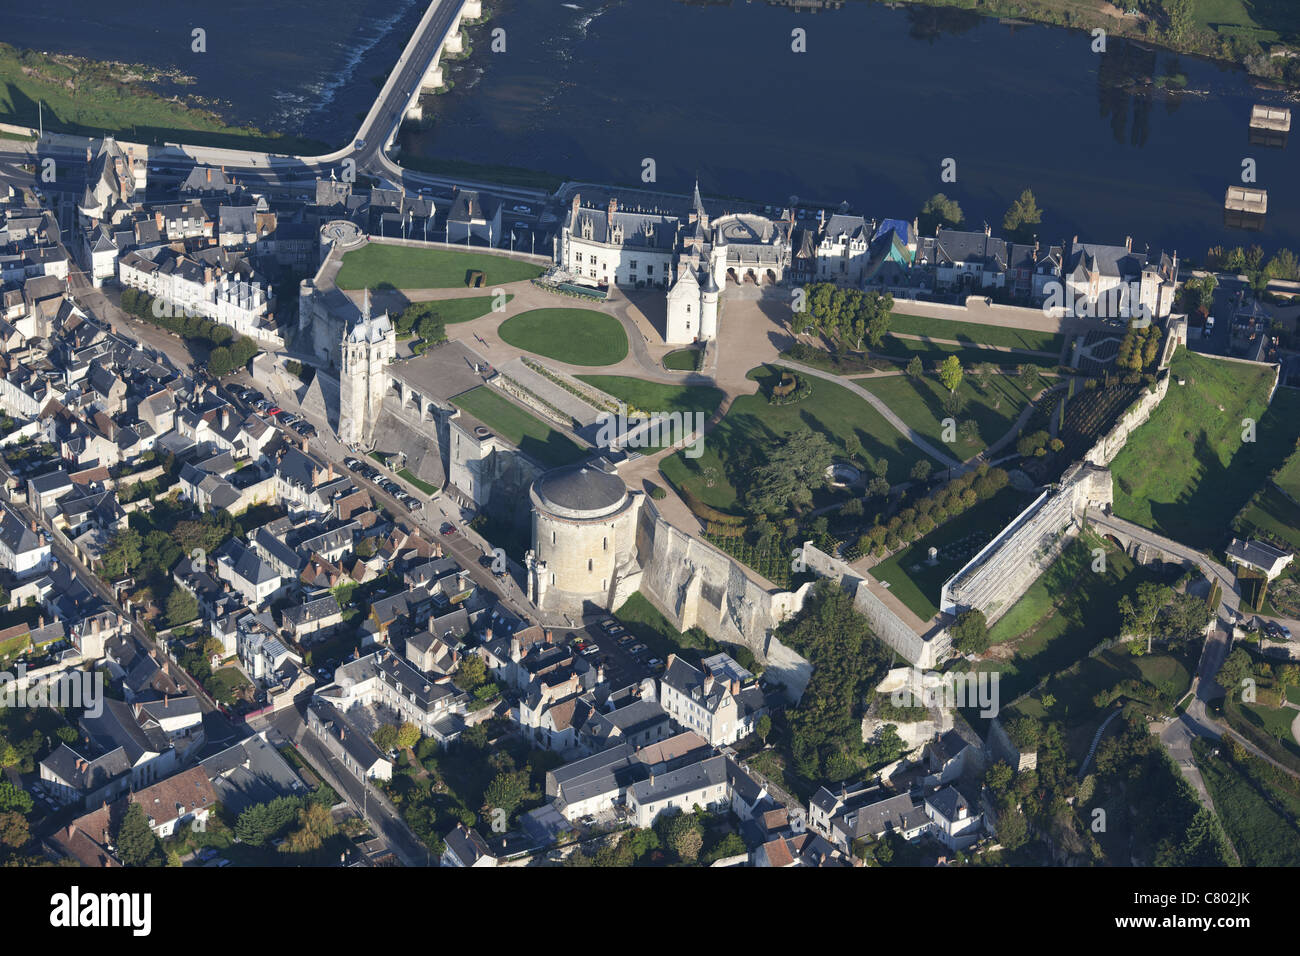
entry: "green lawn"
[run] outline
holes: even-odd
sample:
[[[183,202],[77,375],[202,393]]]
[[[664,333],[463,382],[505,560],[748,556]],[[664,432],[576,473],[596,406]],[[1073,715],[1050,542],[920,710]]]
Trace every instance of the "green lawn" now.
[[[338,287],[345,290],[387,287],[399,289],[461,288],[466,286],[470,272],[475,270],[484,272],[485,288],[535,278],[544,271],[541,267],[514,259],[482,253],[388,245],[372,242],[345,255],[336,279]]]
[[[803,425],[820,432],[843,454],[845,436],[855,434],[864,452],[874,460],[882,458],[888,463],[888,478],[896,483],[905,480],[915,462],[928,457],[889,424],[871,405],[838,384],[819,378],[811,378],[812,394],[798,403],[787,405],[770,405],[764,393],[737,397],[718,426],[710,431],[699,459],[686,459],[680,452],[665,459],[660,468],[665,477],[679,488],[683,487],[705,504],[723,510],[737,510],[751,468],[764,448]],[[768,387],[780,375],[779,366],[764,366],[750,371],[747,377]]]
[[[615,611],[614,615],[637,640],[647,645],[649,652],[642,655],[644,659],[657,658],[665,661],[670,653],[680,654],[697,666],[701,659],[722,649],[700,629],[694,629],[685,634],[677,630],[666,617],[639,592],[634,592],[623,605]]]
[[[1144,425],[1135,431],[1110,467],[1115,477],[1114,513],[1196,548],[1217,548],[1226,544],[1232,520],[1271,471],[1290,453],[1300,429],[1300,392],[1278,388],[1271,405],[1264,404],[1274,373],[1272,367],[1215,360],[1182,348],[1174,357],[1168,394]],[[1255,442],[1243,441],[1244,418],[1256,421]],[[1181,375],[1187,384],[1176,384]]]
[[[872,567],[870,574],[878,580],[888,582],[891,592],[923,620],[928,620],[937,613],[942,584],[962,567],[1004,528],[1009,521],[1029,504],[1032,498],[1008,485],[987,501],[978,504],[939,527],[901,551]],[[939,549],[935,565],[928,564],[929,547]]]
[[[1064,335],[1008,327],[930,317],[913,316],[895,312],[891,317],[891,332],[926,336],[931,338],[958,341],[971,346],[993,346],[1049,352],[1058,356],[1064,344]]]
[[[227,667],[214,671],[206,688],[213,698],[220,702],[228,705],[234,703],[236,692],[250,685],[248,681],[238,669],[233,667]]]
[[[404,468],[397,475],[427,495],[431,496],[436,494],[438,490],[435,486],[421,479],[408,469]]]
[[[531,310],[506,320],[497,331],[503,340],[519,349],[575,365],[595,367],[613,365],[626,358],[628,351],[627,334],[618,319],[597,311],[578,308],[549,308]]]
[[[1294,501],[1300,501],[1300,450],[1296,450],[1289,457],[1274,477],[1273,482]]]
[[[1013,607],[993,625],[990,636],[993,643],[1010,643],[1014,648],[1013,658],[981,661],[979,671],[1000,671],[1002,699],[1010,699],[1032,688],[1040,679],[1083,659],[1094,646],[1116,635],[1120,628],[1118,600],[1133,591],[1146,574],[1125,555],[1107,547],[1105,572],[1092,572],[1093,547],[1103,546],[1093,537],[1076,539]],[[1137,677],[1141,669],[1131,656],[1118,651],[1100,666],[1110,679],[1079,681],[1076,692],[1088,687],[1087,694],[1068,701],[1067,710],[1073,716],[1092,707],[1091,696],[1125,676]],[[1161,675],[1154,672],[1150,676],[1167,680],[1172,674]],[[1075,681],[1073,677],[1063,683],[1068,690]]]
[[[680,371],[695,371],[697,366],[699,350],[692,348],[685,348],[672,351],[666,354],[663,359],[663,364],[666,369]]]
[[[472,320],[490,313],[495,296],[487,295],[414,303],[432,307],[443,324],[456,324]],[[513,294],[507,294],[505,298],[507,303],[514,298]]]
[[[511,402],[490,386],[478,386],[451,399],[451,403],[478,419],[542,464],[555,467],[576,462],[589,454],[563,435]]]
[[[632,408],[648,414],[666,414],[681,413],[690,416],[684,423],[688,431],[693,431],[695,423],[694,413],[702,412],[706,421],[717,408],[724,394],[720,389],[710,386],[680,386],[646,382],[636,378],[621,376],[579,375],[579,379],[603,391],[627,405],[630,415]]]
[[[901,339],[889,334],[879,349],[871,349],[872,355],[884,355],[905,363],[915,356],[919,356],[928,367],[938,364],[951,355],[957,355],[965,369],[977,363],[987,362],[998,366],[1013,367],[1023,364],[1030,364],[1050,369],[1056,368],[1058,363],[1055,358],[1006,352],[913,339]]]
[[[1261,536],[1280,540],[1296,550],[1300,550],[1300,507],[1271,485],[1263,489],[1257,500],[1249,503],[1240,516],[1240,534],[1247,536]]]
[[[987,389],[981,389],[971,376],[966,375],[956,393],[965,400],[965,407],[955,416],[957,421],[974,420],[978,428],[978,437],[970,441],[957,435],[949,450],[960,460],[968,459],[1002,437],[1011,427],[1030,398],[1012,376],[995,375],[990,377]],[[861,380],[859,384],[881,399],[910,426],[941,447],[945,446],[943,420],[948,417],[941,404],[947,392],[935,374],[927,374],[918,380],[906,375]]]
[[[1257,758],[1246,754],[1240,763],[1230,758],[1223,747],[1218,747],[1219,755],[1214,755],[1215,745],[1198,738],[1192,742],[1196,764],[1202,775],[1224,829],[1245,866],[1300,866],[1300,789],[1297,784]]]

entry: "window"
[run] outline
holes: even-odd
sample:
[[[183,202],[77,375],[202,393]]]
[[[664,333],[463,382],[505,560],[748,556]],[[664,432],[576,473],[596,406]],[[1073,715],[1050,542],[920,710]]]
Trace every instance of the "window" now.
[[[654,265],[648,265],[646,271],[648,275],[654,275]]]
[[[606,537],[602,539],[602,549],[607,551],[607,537]]]
[[[638,262],[635,260],[630,260],[630,269],[633,271],[637,270],[638,266]]]
[[[552,545],[556,544],[556,533],[554,530],[552,533]]]
[[[588,571],[591,572],[593,571],[593,559],[589,558],[588,563]]]

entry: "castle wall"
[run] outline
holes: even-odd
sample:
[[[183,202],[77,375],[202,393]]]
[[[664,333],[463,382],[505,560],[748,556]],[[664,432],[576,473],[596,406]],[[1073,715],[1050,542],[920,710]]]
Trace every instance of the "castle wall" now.
[[[878,597],[870,589],[868,582],[845,563],[819,550],[807,541],[802,548],[802,556],[809,569],[818,574],[836,581],[852,594],[855,608],[866,617],[876,637],[892,648],[915,667],[930,668],[947,654],[951,646],[946,631],[931,635],[918,634]]]
[[[659,515],[652,502],[645,501],[637,526],[637,544],[643,567],[641,592],[682,632],[697,625],[716,640],[747,646],[766,665],[766,677],[785,686],[787,698],[797,701],[812,674],[811,663],[779,642],[770,632],[800,609],[811,585],[794,592],[767,591],[754,581],[737,562],[718,550],[670,525]]]

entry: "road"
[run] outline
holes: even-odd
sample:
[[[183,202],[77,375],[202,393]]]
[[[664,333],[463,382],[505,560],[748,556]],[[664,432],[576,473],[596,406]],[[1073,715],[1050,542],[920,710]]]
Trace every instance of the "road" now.
[[[314,769],[318,771],[329,785],[359,811],[405,866],[413,867],[433,865],[434,860],[429,850],[410,830],[390,802],[371,785],[360,780],[342,765],[316,736],[308,730],[306,722],[306,705],[311,695],[306,695],[265,722],[269,740],[285,740],[292,744]]]

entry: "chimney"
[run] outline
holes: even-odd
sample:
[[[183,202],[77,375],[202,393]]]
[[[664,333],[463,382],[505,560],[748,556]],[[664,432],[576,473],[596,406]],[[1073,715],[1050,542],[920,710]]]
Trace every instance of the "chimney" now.
[[[227,406],[222,408],[221,421],[221,426],[224,431],[229,428],[229,407]]]
[[[164,222],[164,214],[160,211],[155,212],[155,221],[157,228],[162,229]]]
[[[991,237],[991,226],[986,222],[984,225],[984,230],[986,238]]]
[[[40,614],[39,619],[39,628],[43,628],[45,624],[44,616]]]
[[[206,182],[210,185],[212,180],[211,173],[211,169],[209,166],[206,170]]]
[[[164,707],[166,710],[169,706],[169,694],[165,693],[164,696]]]
[[[572,216],[576,219],[580,206],[580,194],[575,193],[572,200],[571,209]]]
[[[712,673],[706,673],[703,685],[704,694],[707,695],[711,692],[715,682]]]
[[[674,653],[670,653],[667,658],[665,664],[665,673],[672,668],[672,667],[677,655]]]
[[[309,452],[309,439],[304,437],[302,444],[302,451],[305,455]]]
[[[1131,236],[1125,236],[1125,248],[1127,252],[1131,252],[1132,246],[1132,241]]]
[[[328,480],[333,481],[335,476],[334,467],[333,461],[330,461],[328,467]]]
[[[614,197],[610,197],[608,205],[608,215],[611,225],[614,214],[616,213],[618,206],[617,199]]]

